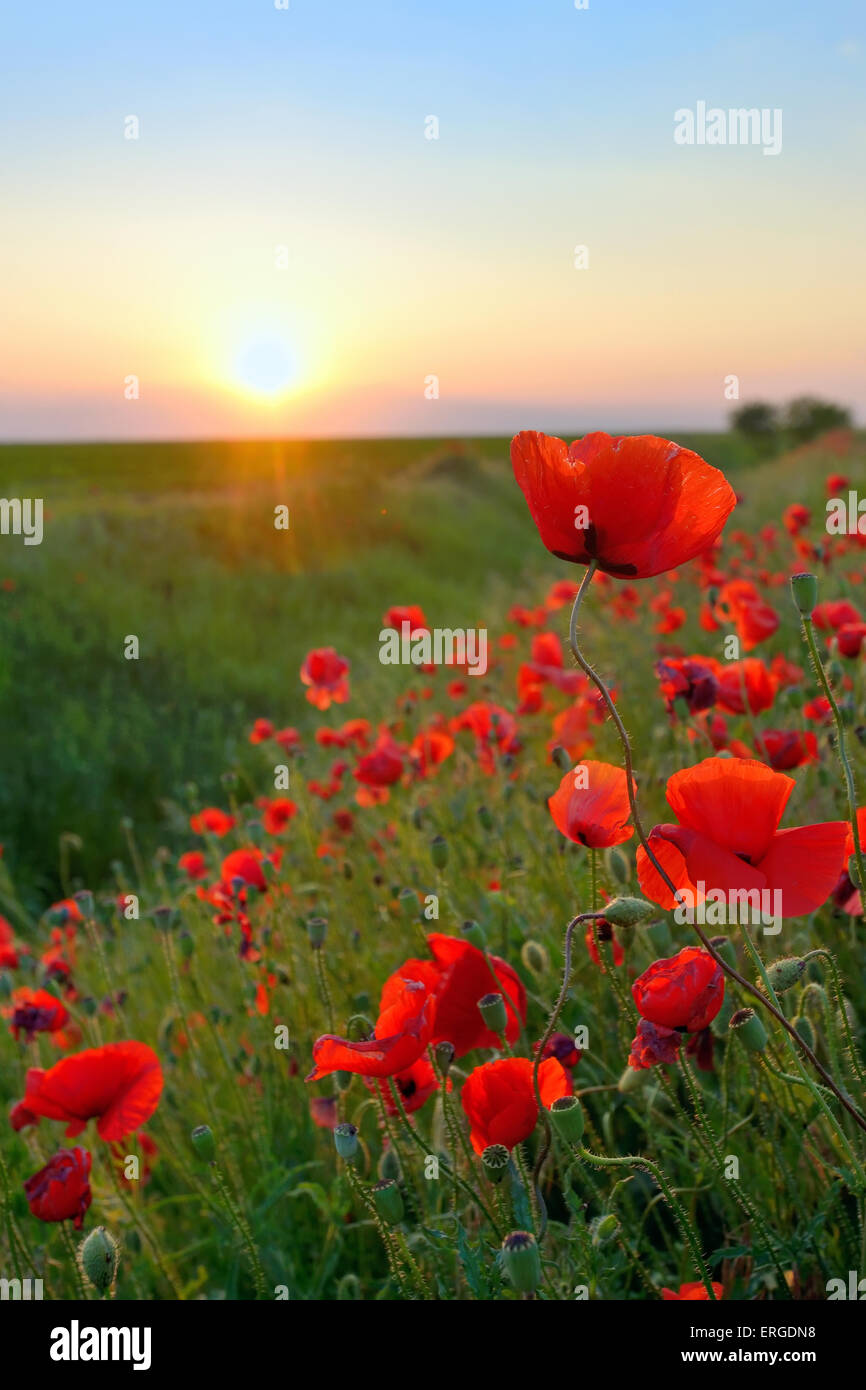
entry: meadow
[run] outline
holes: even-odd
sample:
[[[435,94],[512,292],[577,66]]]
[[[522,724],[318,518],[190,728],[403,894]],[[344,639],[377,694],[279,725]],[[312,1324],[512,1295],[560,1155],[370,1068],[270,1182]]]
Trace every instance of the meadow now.
[[[866,1262],[862,918],[844,829],[813,852],[832,863],[832,892],[787,917],[777,935],[725,927],[724,959],[777,1010],[774,1018],[730,975],[710,1017],[647,1020],[631,986],[697,938],[649,893],[625,812],[611,834],[608,812],[563,834],[546,803],[577,766],[621,768],[623,747],[598,693],[569,652],[569,614],[584,571],[545,550],[508,462],[508,440],[10,447],[1,451],[5,495],[45,497],[45,541],[36,548],[2,537],[0,717],[6,747],[1,792],[0,1089],[13,1121],[0,1132],[0,1272],[43,1278],[47,1296],[190,1299],[815,1299]],[[866,447],[858,435],[840,434],[761,464],[735,436],[673,436],[724,473],[740,497],[716,549],[650,579],[597,573],[581,604],[580,645],[610,689],[631,741],[644,826],[669,823],[668,779],[708,758],[728,768],[754,762],[795,780],[784,825],[839,823],[849,818],[839,728],[854,778],[862,780],[863,691],[860,538],[826,536],[827,477],[864,487]],[[485,675],[381,664],[379,635],[390,609],[412,606],[414,627],[487,629],[491,662]],[[817,574],[819,602],[853,605],[814,624],[840,717],[823,703],[788,580],[797,569]],[[436,960],[439,1016],[461,1035],[439,1037],[402,982],[428,977]],[[384,1017],[393,1027],[407,1065],[363,1075]],[[37,1072],[108,1047],[52,1089]],[[320,673],[307,654],[333,648],[350,666]],[[66,1167],[24,1192],[60,1145]],[[729,821],[748,811],[715,791]],[[635,1050],[643,1021],[663,1030]],[[274,528],[276,506],[289,507],[289,530]]]

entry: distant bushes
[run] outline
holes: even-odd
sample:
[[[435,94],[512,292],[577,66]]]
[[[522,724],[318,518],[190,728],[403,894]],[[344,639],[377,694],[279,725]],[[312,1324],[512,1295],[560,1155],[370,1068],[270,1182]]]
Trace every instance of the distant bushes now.
[[[759,455],[769,455],[806,444],[831,430],[849,428],[852,424],[850,411],[845,407],[810,396],[800,396],[781,408],[759,401],[745,403],[732,413],[730,419],[731,428],[754,446]]]

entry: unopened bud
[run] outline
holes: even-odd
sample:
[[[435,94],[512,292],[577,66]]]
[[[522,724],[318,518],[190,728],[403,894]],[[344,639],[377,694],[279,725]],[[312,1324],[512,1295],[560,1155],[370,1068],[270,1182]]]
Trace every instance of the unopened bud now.
[[[440,870],[444,869],[448,863],[449,853],[449,848],[447,840],[442,835],[438,835],[431,841],[431,856],[434,867]]]
[[[604,859],[607,870],[611,878],[624,886],[631,882],[631,867],[627,857],[616,845],[606,849],[604,853]]]
[[[464,922],[461,929],[462,933],[466,940],[479,949],[483,951],[486,947],[486,936],[484,930],[478,922],[473,920],[469,920]]]
[[[494,822],[493,817],[489,809],[486,805],[482,805],[478,809],[477,813],[479,822],[482,828],[486,831],[490,831],[493,827]]]
[[[210,1163],[216,1159],[216,1147],[213,1133],[209,1126],[201,1125],[191,1131],[191,1140],[197,1155],[203,1162]]]
[[[105,1293],[112,1287],[116,1274],[118,1259],[118,1244],[103,1226],[97,1226],[85,1239],[79,1247],[78,1255],[81,1269],[89,1280],[100,1293]]]
[[[556,745],[551,754],[552,760],[559,769],[566,773],[571,768],[572,762],[566,749],[560,745]]]
[[[810,1019],[803,1015],[799,1015],[793,1019],[793,1025],[798,1034],[810,1049],[814,1050],[816,1038],[813,1026]]]
[[[767,975],[774,992],[783,993],[795,985],[802,977],[806,969],[806,961],[800,958],[786,957],[773,962],[767,969]]]
[[[443,1076],[447,1076],[455,1056],[455,1047],[450,1041],[442,1040],[435,1044],[434,1049],[434,1056]]]
[[[633,927],[657,914],[657,907],[646,900],[633,897],[618,897],[603,908],[604,918],[614,926]]]
[[[545,975],[549,969],[550,962],[547,950],[539,943],[533,940],[528,940],[523,943],[521,950],[521,960],[526,969],[536,975]]]

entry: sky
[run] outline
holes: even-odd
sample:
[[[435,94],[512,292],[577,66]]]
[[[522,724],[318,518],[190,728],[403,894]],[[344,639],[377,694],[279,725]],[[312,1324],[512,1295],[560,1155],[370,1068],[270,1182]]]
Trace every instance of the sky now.
[[[443,0],[149,0],[142,4],[41,2],[7,8],[0,29],[0,258],[0,439],[17,440],[503,434],[516,430],[720,428],[738,402],[816,393],[847,404],[864,421],[864,154],[866,131],[866,10],[841,0],[669,0]],[[736,143],[728,111],[765,111],[765,130]]]

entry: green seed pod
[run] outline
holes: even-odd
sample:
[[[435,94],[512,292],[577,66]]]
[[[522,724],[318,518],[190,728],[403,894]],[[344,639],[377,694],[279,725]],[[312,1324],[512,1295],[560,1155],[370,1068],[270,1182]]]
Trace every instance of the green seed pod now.
[[[216,1159],[216,1146],[213,1133],[209,1126],[202,1125],[195,1128],[191,1133],[191,1140],[197,1156],[204,1162],[210,1163]]]
[[[786,957],[773,962],[767,969],[767,974],[773,989],[777,994],[782,993],[793,987],[802,977],[806,969],[806,962],[800,958]]]
[[[455,1047],[450,1041],[442,1040],[435,1044],[433,1051],[436,1061],[443,1076],[447,1076],[455,1056]]]
[[[618,897],[604,907],[603,911],[605,919],[614,926],[633,927],[657,914],[658,910],[655,905],[646,900],[633,897]]]
[[[419,913],[419,903],[417,894],[412,888],[404,887],[399,891],[398,898],[398,903],[403,915],[408,921],[418,917]]]
[[[501,1253],[502,1264],[505,1274],[514,1289],[522,1293],[532,1293],[537,1287],[541,1278],[541,1261],[536,1239],[531,1233],[520,1231],[510,1233],[504,1240]]]
[[[494,822],[493,817],[489,809],[485,804],[478,808],[477,814],[480,825],[486,831],[490,831],[493,827]]]
[[[501,993],[491,992],[482,997],[478,1002],[478,1009],[487,1028],[499,1035],[504,1034],[508,1023],[508,1018],[504,999]]]
[[[353,1080],[353,1073],[340,1070],[334,1073],[336,1083],[339,1090],[342,1094],[347,1091]]]
[[[790,580],[792,596],[795,606],[802,616],[810,617],[818,601],[818,583],[815,575],[807,572],[803,572],[792,575]]]
[[[551,756],[554,763],[561,771],[566,772],[569,770],[572,764],[566,749],[560,745],[556,745],[552,751]]]
[[[508,1150],[504,1145],[494,1144],[486,1147],[481,1155],[481,1159],[485,1174],[490,1181],[496,1184],[501,1183],[509,1170],[510,1162],[510,1155]]]
[[[526,940],[521,948],[521,960],[525,968],[535,975],[540,976],[546,974],[550,966],[550,962],[548,953],[544,946],[533,940]]]
[[[461,929],[463,935],[469,942],[480,950],[484,950],[487,944],[485,932],[479,923],[472,920],[464,922]]]
[[[737,961],[736,950],[734,944],[729,937],[722,936],[716,936],[711,939],[711,944],[727,965],[734,969],[737,968]]]
[[[558,1098],[553,1103],[548,1113],[553,1126],[562,1138],[568,1143],[577,1143],[583,1135],[585,1124],[585,1117],[581,1104],[577,1097],[572,1095]]]
[[[334,1127],[333,1134],[336,1149],[339,1157],[347,1161],[353,1160],[358,1150],[358,1131],[356,1126],[347,1122],[343,1122]]]
[[[308,919],[306,924],[309,940],[312,947],[316,950],[320,949],[323,945],[326,937],[327,929],[327,921],[324,917],[315,916]]]
[[[88,1279],[99,1292],[104,1294],[112,1288],[116,1275],[119,1250],[118,1244],[103,1226],[97,1226],[80,1244],[78,1252],[80,1267]]]
[[[392,1179],[387,1179],[377,1183],[373,1188],[373,1200],[379,1217],[388,1225],[397,1225],[403,1219],[404,1211],[403,1200],[396,1182]]]
[[[449,848],[447,840],[441,835],[436,835],[431,843],[431,856],[434,867],[442,871],[447,866],[449,855]]]
[[[765,1050],[768,1040],[767,1031],[761,1019],[754,1009],[748,1007],[739,1010],[733,1015],[730,1021],[730,1029],[742,1042],[749,1051],[759,1053]]]

